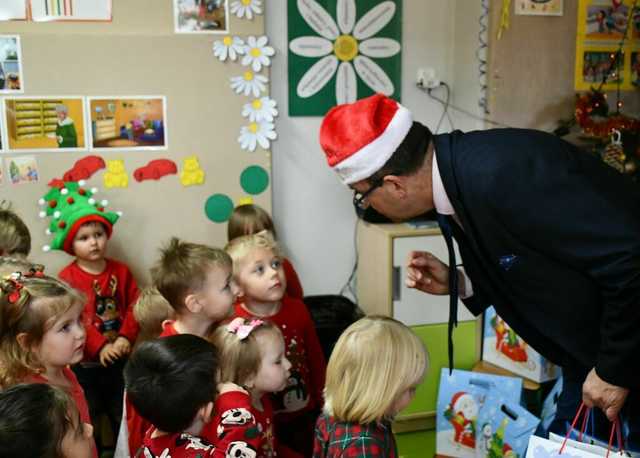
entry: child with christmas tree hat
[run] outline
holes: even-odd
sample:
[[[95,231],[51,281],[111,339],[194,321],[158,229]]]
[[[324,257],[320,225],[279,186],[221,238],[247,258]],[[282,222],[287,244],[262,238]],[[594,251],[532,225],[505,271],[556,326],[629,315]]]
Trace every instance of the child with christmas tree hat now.
[[[133,305],[139,294],[138,286],[128,267],[124,263],[105,257],[107,242],[121,213],[106,210],[107,200],[98,201],[95,197],[97,189],[86,189],[84,181],[66,182],[56,179],[49,183],[50,189],[40,200],[41,209],[40,216],[52,218],[46,232],[52,236],[51,244],[45,246],[43,250],[62,250],[77,258],[59,273],[59,277],[86,295],[83,319],[87,335],[83,361],[72,368],[85,391],[94,423],[102,413],[107,413],[115,435],[122,415],[122,399],[124,384],[122,373],[125,358],[129,352],[138,334],[138,327],[133,314]]]

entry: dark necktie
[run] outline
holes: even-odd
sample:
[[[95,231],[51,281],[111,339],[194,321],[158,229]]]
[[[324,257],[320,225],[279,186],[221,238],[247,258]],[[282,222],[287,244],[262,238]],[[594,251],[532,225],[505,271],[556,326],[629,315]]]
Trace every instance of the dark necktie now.
[[[448,353],[450,374],[453,368],[453,329],[457,324],[458,282],[456,261],[450,216],[437,214],[437,219],[442,233],[445,239],[449,256],[449,291],[450,299],[448,329]]]

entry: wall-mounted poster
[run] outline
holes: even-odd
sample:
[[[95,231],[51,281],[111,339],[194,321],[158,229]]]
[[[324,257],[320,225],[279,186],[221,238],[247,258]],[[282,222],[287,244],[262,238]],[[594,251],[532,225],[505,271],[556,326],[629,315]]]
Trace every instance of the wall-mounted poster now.
[[[7,158],[6,165],[10,179],[12,184],[37,183],[39,178],[37,163],[35,156],[16,156],[18,157]]]
[[[34,21],[112,21],[112,0],[30,0],[30,5],[31,19]]]
[[[227,33],[228,29],[228,0],[173,0],[174,10],[175,33]]]
[[[90,124],[90,149],[137,149],[152,150],[167,149],[166,100],[165,96],[118,96],[114,97],[88,97],[88,109]]]
[[[640,51],[636,51],[631,54],[631,82],[636,88],[640,88]]]
[[[22,57],[20,41],[20,37],[16,35],[0,35],[0,94],[12,94],[24,92],[24,86],[22,66]]]
[[[27,0],[3,0],[0,3],[0,21],[17,20],[25,20],[28,18],[27,11]]]
[[[515,15],[526,15],[561,16],[563,13],[563,0],[517,0],[515,6]]]
[[[621,2],[618,4],[609,0],[592,0],[586,4],[586,14],[584,18],[584,36],[586,41],[620,40],[623,36],[627,25],[627,21],[630,7]]]
[[[41,151],[80,150],[86,148],[85,131],[84,102],[82,97],[63,96],[59,97],[22,97],[4,98],[5,125],[7,149],[13,151]]]
[[[343,7],[337,9],[338,0],[303,1],[288,1],[288,36],[289,116],[323,116],[329,109],[337,104],[346,103],[380,92],[401,101],[401,62],[402,0],[367,0],[340,2]]]

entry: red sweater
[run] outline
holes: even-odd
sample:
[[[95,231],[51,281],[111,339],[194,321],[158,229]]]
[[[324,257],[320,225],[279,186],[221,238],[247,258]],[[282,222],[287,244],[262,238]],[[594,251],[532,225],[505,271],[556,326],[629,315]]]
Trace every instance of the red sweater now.
[[[92,423],[90,416],[88,404],[84,392],[75,375],[69,367],[65,367],[63,370],[64,377],[69,381],[71,386],[68,392],[70,394],[76,405],[80,414],[80,418],[83,423],[93,424]],[[39,374],[27,378],[25,381],[29,383],[45,383],[49,384],[49,380]],[[97,457],[97,450],[94,443],[93,450],[94,448],[94,457]]]
[[[282,264],[285,275],[287,285],[286,286],[286,294],[292,297],[302,300],[304,295],[303,289],[297,273],[294,268],[290,261],[286,258],[283,258]]]
[[[165,457],[176,458],[203,458],[209,456],[214,456],[214,447],[207,441],[200,437],[193,436],[187,433],[176,433],[153,438],[151,436],[156,428],[150,428],[144,439],[144,451],[141,456]]]
[[[267,319],[277,325],[283,333],[285,344],[285,353],[292,366],[290,370],[291,374],[286,388],[273,396],[274,410],[281,421],[286,422],[293,420],[302,413],[322,406],[323,402],[322,394],[325,380],[326,364],[314,325],[306,306],[301,300],[285,295],[282,300],[282,304],[280,310],[272,316],[258,318]],[[246,318],[255,317],[241,304],[236,304],[234,315]]]
[[[133,314],[133,304],[137,299],[139,291],[136,281],[127,266],[123,263],[108,258],[106,266],[102,273],[95,275],[82,270],[75,261],[68,265],[59,273],[59,277],[73,287],[84,293],[87,299],[83,313],[83,319],[87,333],[85,349],[85,361],[97,361],[100,350],[107,342],[112,341],[119,336],[127,338],[132,345],[135,341],[139,328]]]

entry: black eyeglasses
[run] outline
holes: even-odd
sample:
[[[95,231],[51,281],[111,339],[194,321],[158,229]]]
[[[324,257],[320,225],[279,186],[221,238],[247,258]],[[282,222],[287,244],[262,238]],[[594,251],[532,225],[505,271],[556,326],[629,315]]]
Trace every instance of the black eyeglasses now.
[[[363,193],[356,190],[354,190],[353,200],[353,204],[356,209],[362,211],[366,210],[367,206],[365,200],[374,190],[382,186],[384,182],[384,176],[376,180],[371,186],[368,190]]]

